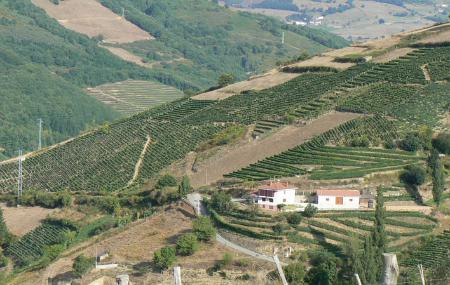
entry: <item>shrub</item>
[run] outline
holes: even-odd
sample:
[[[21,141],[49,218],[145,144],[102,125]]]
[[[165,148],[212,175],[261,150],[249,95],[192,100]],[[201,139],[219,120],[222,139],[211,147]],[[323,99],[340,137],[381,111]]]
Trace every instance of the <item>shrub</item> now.
[[[73,265],[73,272],[77,277],[81,277],[94,267],[95,258],[86,257],[83,253],[75,258]]]
[[[414,133],[410,133],[406,135],[406,136],[401,142],[400,140],[399,147],[403,150],[413,152],[417,151],[421,149],[422,145],[421,139]]]
[[[405,167],[405,170],[401,173],[400,177],[401,181],[407,184],[412,185],[418,186],[424,183],[425,181],[426,173],[424,168],[420,166],[416,165],[410,165]]]
[[[189,233],[180,237],[177,241],[176,246],[176,250],[177,254],[185,256],[191,255],[198,250],[199,246],[198,240],[196,235],[191,233]]]
[[[272,225],[272,229],[274,233],[280,235],[286,230],[286,226],[282,224],[277,224],[273,226]]]
[[[297,212],[293,212],[293,213],[288,214],[286,218],[287,222],[292,225],[297,225],[301,222],[302,218],[302,216],[301,214]]]
[[[213,194],[211,198],[211,203],[210,201],[212,208],[213,208],[220,213],[223,213],[231,210],[232,208],[231,196],[226,193],[222,191],[218,191]]]
[[[433,139],[432,143],[433,147],[441,153],[446,154],[450,154],[450,134],[440,133],[437,137]]]
[[[174,247],[164,247],[154,253],[153,261],[156,267],[161,270],[164,270],[170,267],[176,260],[176,251]]]
[[[350,146],[355,147],[368,147],[370,146],[370,142],[368,138],[365,136],[361,136],[363,137],[357,137],[351,140],[349,144]]]
[[[175,178],[175,177],[171,176],[173,175],[166,174],[159,179],[157,183],[156,188],[161,189],[165,187],[173,187],[177,186],[177,182]]]
[[[233,74],[232,74],[226,73],[228,74],[223,74],[219,77],[218,82],[218,86],[220,87],[224,87],[228,85],[233,83],[235,79]]]
[[[386,141],[385,141],[383,145],[385,147],[383,148],[390,149],[396,149],[397,145],[395,142],[396,141],[390,140]]]
[[[211,221],[208,217],[202,216],[198,218],[193,222],[193,232],[196,236],[198,240],[203,241],[209,241],[215,237],[216,231]]]
[[[289,284],[300,285],[304,284],[305,271],[304,268],[303,264],[299,262],[295,262],[283,267],[286,279],[287,280]]]
[[[305,208],[305,209],[303,213],[304,216],[310,218],[314,216],[318,211],[317,207],[313,206],[312,204],[308,204]]]

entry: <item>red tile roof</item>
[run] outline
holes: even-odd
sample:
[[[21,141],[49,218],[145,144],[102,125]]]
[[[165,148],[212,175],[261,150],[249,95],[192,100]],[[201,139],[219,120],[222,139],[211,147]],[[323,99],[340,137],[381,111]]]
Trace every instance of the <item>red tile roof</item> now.
[[[317,190],[316,192],[318,196],[360,196],[360,192],[357,190],[339,190],[326,189],[322,190]]]
[[[269,181],[267,184],[259,186],[258,189],[263,190],[273,190],[277,191],[280,190],[293,189],[296,187],[290,187],[288,182],[279,182]]]

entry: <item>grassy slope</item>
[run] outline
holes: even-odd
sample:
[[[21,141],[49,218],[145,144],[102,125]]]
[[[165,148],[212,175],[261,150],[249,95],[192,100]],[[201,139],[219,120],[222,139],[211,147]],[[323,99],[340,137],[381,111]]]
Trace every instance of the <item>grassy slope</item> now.
[[[345,40],[328,33],[316,31],[306,28],[296,32],[283,29],[281,22],[264,16],[236,12],[220,7],[207,0],[195,1],[170,0],[162,2],[156,1],[102,0],[101,3],[118,13],[122,12],[120,7],[126,7],[126,18],[136,24],[156,37],[156,40],[139,42],[123,45],[127,49],[141,56],[150,62],[161,62],[155,66],[155,70],[169,71],[180,76],[195,85],[203,88],[213,85],[221,73],[228,72],[234,73],[238,79],[245,79],[249,73],[258,73],[271,67],[278,61],[299,55],[303,52],[316,53],[323,51],[328,47],[341,47],[348,44]],[[282,31],[286,32],[286,44],[282,47],[281,42]],[[320,39],[312,39],[313,35],[320,35]],[[174,59],[182,59],[182,61],[171,62]]]

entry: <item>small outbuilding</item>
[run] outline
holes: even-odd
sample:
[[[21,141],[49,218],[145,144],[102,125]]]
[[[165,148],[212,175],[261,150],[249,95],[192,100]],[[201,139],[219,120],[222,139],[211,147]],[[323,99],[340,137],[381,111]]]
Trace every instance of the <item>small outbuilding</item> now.
[[[318,210],[326,210],[353,209],[351,210],[359,209],[360,197],[360,192],[357,190],[333,190],[317,190],[316,195],[316,199],[315,204],[316,202]]]

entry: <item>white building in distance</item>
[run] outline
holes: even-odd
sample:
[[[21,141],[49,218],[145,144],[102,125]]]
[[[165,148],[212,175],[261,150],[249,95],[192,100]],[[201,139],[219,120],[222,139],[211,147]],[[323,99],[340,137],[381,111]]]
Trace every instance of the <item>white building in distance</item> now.
[[[256,202],[258,206],[264,209],[271,210],[278,210],[278,205],[290,205],[295,204],[296,195],[296,188],[291,186],[286,182],[279,182],[269,181],[268,183],[259,187],[257,193]]]
[[[315,206],[320,210],[337,210],[341,209],[350,210],[354,210],[359,209],[360,197],[360,192],[357,190],[316,190],[316,197]]]

